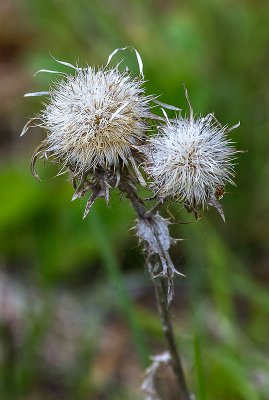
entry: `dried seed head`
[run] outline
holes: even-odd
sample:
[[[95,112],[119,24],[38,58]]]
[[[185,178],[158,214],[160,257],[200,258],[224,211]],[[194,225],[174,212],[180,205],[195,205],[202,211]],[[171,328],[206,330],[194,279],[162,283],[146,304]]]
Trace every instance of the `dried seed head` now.
[[[39,118],[41,122],[37,125],[43,127],[47,135],[34,155],[49,158],[62,163],[64,170],[65,166],[72,171],[73,176],[81,176],[98,168],[107,169],[114,169],[121,163],[126,165],[130,162],[138,172],[134,160],[135,148],[143,143],[145,131],[149,128],[145,120],[151,116],[149,103],[152,99],[151,95],[145,97],[142,78],[133,78],[128,72],[120,72],[118,67],[97,69],[90,67],[82,69],[77,67],[75,75],[67,75],[59,81],[55,83],[48,93],[49,97],[45,104],[44,110],[40,113]],[[29,122],[23,133],[30,127]]]
[[[107,63],[104,67],[96,68],[91,67],[80,68],[64,61],[54,60],[76,71],[72,75],[57,71],[43,69],[37,72],[43,72],[62,75],[60,79],[46,92],[29,93],[24,96],[48,96],[43,109],[38,116],[29,120],[23,129],[21,136],[25,134],[29,128],[37,126],[45,130],[46,136],[33,154],[31,165],[31,170],[34,176],[39,179],[35,171],[35,165],[37,158],[44,158],[61,164],[59,175],[68,171],[75,191],[72,200],[81,197],[91,189],[92,193],[87,203],[84,218],[88,213],[91,207],[97,198],[104,197],[108,204],[110,189],[117,187],[121,179],[128,181],[130,185],[135,185],[139,181],[142,185],[146,184],[139,170],[138,164],[142,162],[142,154],[139,149],[145,140],[145,133],[149,128],[148,120],[156,117],[150,112],[150,102],[155,100],[154,96],[146,96],[143,86],[144,80],[142,59],[136,49],[131,48],[135,53],[139,69],[139,77],[133,77],[127,70],[120,72],[119,65],[110,68],[108,65],[115,54],[120,51],[130,49],[127,47],[114,50],[109,56]]]
[[[205,117],[194,118],[191,108],[190,118],[184,118],[180,116],[174,120],[167,120],[166,124],[159,127],[158,134],[150,138],[146,147],[147,162],[145,169],[152,180],[152,187],[158,197],[168,197],[184,203],[188,210],[193,211],[198,215],[199,210],[211,205],[215,206],[224,218],[218,199],[224,194],[224,187],[227,182],[234,183],[232,179],[234,175],[233,161],[237,152],[227,137],[227,132],[234,128],[222,127],[211,113]]]
[[[77,72],[76,76],[68,76],[66,80],[56,84],[50,95],[50,100],[41,115],[42,123],[48,134],[46,141],[47,152],[62,161],[67,165],[71,165],[76,172],[81,172],[95,169],[101,167],[105,169],[117,166],[120,160],[126,163],[132,152],[132,146],[141,144],[146,127],[144,120],[149,115],[149,98],[144,96],[144,91],[141,86],[143,81],[136,79],[132,79],[129,74],[120,72],[116,69],[105,70],[105,69],[96,70],[91,67]]]

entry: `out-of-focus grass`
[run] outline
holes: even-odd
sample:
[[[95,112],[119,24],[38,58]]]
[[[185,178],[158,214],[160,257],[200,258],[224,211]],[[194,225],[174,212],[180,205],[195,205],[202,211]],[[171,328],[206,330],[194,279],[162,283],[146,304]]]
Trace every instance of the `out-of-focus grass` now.
[[[265,344],[266,338],[265,330],[268,330],[268,305],[269,295],[262,287],[254,283],[252,278],[248,274],[243,264],[221,239],[212,225],[205,221],[198,227],[196,223],[185,230],[188,269],[190,274],[198,275],[192,283],[195,287],[191,288],[189,294],[193,309],[193,324],[195,328],[194,339],[196,362],[199,376],[197,380],[200,384],[200,398],[204,396],[204,383],[206,383],[207,398],[224,398],[224,392],[227,398],[258,399],[267,397],[269,388],[267,378],[269,374],[268,356],[259,349],[259,343],[251,333],[253,321],[251,315],[255,314],[255,318],[263,320],[263,328],[260,335]],[[206,370],[200,370],[200,360]],[[201,381],[201,376],[206,376],[205,382]],[[199,254],[198,259],[193,249]]]
[[[139,355],[140,361],[145,368],[148,364],[149,360],[149,352],[146,346],[142,328],[139,321],[134,305],[131,303],[129,295],[120,271],[120,268],[118,263],[112,245],[111,247],[110,239],[105,230],[103,225],[104,225],[96,211],[91,212],[91,237],[95,237],[99,247],[104,266],[115,288],[119,302],[119,306],[122,311],[124,316],[128,321],[131,330],[133,334],[133,340]]]
[[[105,62],[109,53],[116,47],[134,45],[143,57],[148,92],[163,94],[161,100],[187,109],[180,81],[184,81],[189,90],[194,110],[197,114],[215,111],[220,122],[232,124],[240,120],[242,126],[232,134],[239,148],[249,150],[239,159],[237,185],[223,200],[227,221],[225,226],[213,210],[199,223],[174,227],[174,235],[186,240],[174,250],[173,257],[177,265],[184,258],[183,270],[188,277],[177,285],[177,299],[184,293],[184,306],[173,310],[177,338],[186,367],[188,381],[199,400],[244,400],[269,399],[268,331],[269,303],[268,285],[269,235],[268,213],[269,209],[268,172],[268,89],[268,24],[269,6],[267,1],[253,2],[249,0],[227,1],[136,1],[72,0],[23,0],[20,5],[28,28],[32,33],[26,48],[17,61],[30,74],[41,68],[57,68],[49,53],[72,62],[100,64]],[[94,354],[102,338],[99,331],[106,320],[102,313],[124,314],[142,360],[147,353],[142,332],[153,341],[146,346],[154,348],[161,339],[160,323],[149,307],[134,305],[124,285],[129,271],[135,271],[143,277],[143,259],[135,248],[135,240],[127,230],[132,227],[134,216],[127,201],[115,194],[109,209],[101,202],[95,205],[87,220],[82,222],[84,201],[71,203],[72,191],[65,178],[50,179],[55,170],[38,166],[43,179],[40,184],[31,177],[25,160],[17,155],[6,162],[1,162],[0,259],[8,272],[36,285],[47,300],[37,314],[29,313],[26,332],[16,351],[16,366],[0,365],[2,373],[5,366],[4,381],[0,382],[1,398],[10,394],[10,398],[29,398],[46,399],[48,372],[35,368],[40,362],[40,350],[54,311],[49,301],[52,291],[65,288],[76,296],[87,286],[101,301],[96,312],[100,319],[93,317],[94,309],[89,317],[98,334],[86,335],[80,349],[79,360],[68,373],[61,375],[54,391],[65,398],[83,399],[96,398],[133,399],[135,395],[131,387],[114,377],[105,389],[93,379]],[[38,75],[28,91],[46,89],[51,81],[51,75]],[[23,114],[30,115],[39,109],[39,100],[25,99]],[[188,216],[176,206],[173,211],[177,218],[187,220]],[[125,56],[132,68],[138,68],[132,54]],[[114,296],[110,295],[107,277],[112,283]],[[19,345],[10,343],[10,349]]]

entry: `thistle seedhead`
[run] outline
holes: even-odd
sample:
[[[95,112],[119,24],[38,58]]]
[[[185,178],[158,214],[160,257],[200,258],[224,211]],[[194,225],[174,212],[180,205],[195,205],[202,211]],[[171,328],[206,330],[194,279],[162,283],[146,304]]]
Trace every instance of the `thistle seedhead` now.
[[[145,133],[148,129],[148,120],[154,116],[150,111],[150,102],[155,96],[146,96],[143,86],[143,65],[139,53],[134,49],[137,59],[140,72],[140,77],[134,77],[127,71],[121,72],[118,65],[109,69],[108,65],[114,55],[119,51],[127,48],[117,49],[109,56],[107,66],[98,68],[89,67],[81,68],[65,62],[54,59],[58,62],[74,69],[75,73],[71,75],[49,70],[41,70],[37,72],[59,73],[62,77],[46,92],[29,93],[25,96],[48,96],[44,104],[44,108],[37,117],[31,119],[24,127],[22,135],[31,127],[35,126],[42,127],[47,135],[35,152],[32,161],[32,171],[34,176],[38,177],[35,171],[35,163],[38,157],[58,162],[62,165],[61,172],[66,170],[70,172],[72,177],[79,180],[89,173],[95,173],[96,170],[113,171],[131,165],[140,183],[144,182],[137,165],[141,160],[138,149],[145,139]]]
[[[220,125],[212,113],[204,117],[195,118],[191,109],[190,118],[184,118],[179,115],[176,119],[172,120],[167,119],[167,123],[159,127],[158,134],[149,138],[148,143],[145,147],[147,158],[145,169],[152,181],[151,186],[157,196],[183,202],[188,211],[193,211],[197,217],[200,211],[211,205],[217,208],[224,219],[223,213],[218,201],[224,193],[226,183],[234,184],[233,180],[234,174],[233,162],[237,152],[231,141],[227,138],[227,133],[239,125],[229,128]]]
[[[61,75],[60,79],[54,83],[48,92],[29,93],[25,96],[47,96],[43,109],[38,116],[28,121],[23,130],[21,136],[31,127],[37,126],[44,129],[46,136],[34,153],[32,158],[31,169],[34,176],[39,179],[35,169],[36,159],[41,158],[62,164],[59,174],[69,172],[74,187],[76,191],[74,198],[80,197],[91,189],[92,195],[86,207],[86,214],[94,200],[98,197],[105,197],[108,202],[109,189],[117,186],[122,175],[132,182],[146,185],[138,167],[142,160],[139,148],[145,141],[145,133],[149,128],[148,120],[155,117],[150,111],[150,102],[154,100],[154,96],[146,96],[144,88],[143,64],[139,53],[134,49],[137,59],[140,72],[140,76],[134,77],[127,71],[120,71],[119,66],[113,67],[108,67],[112,57],[119,51],[128,48],[120,48],[111,53],[106,66],[98,68],[89,67],[85,68],[80,68],[66,62],[55,60],[60,63],[73,69],[75,74],[68,74],[50,70],[41,70],[37,72],[57,73]]]
[[[69,75],[55,84],[51,89],[44,109],[39,116],[41,122],[39,126],[43,127],[47,135],[39,150],[39,155],[61,162],[63,166],[71,169],[74,175],[81,175],[88,171],[94,171],[97,167],[106,170],[112,168],[117,168],[120,162],[126,165],[133,160],[134,148],[142,144],[147,127],[146,120],[150,114],[149,103],[152,98],[144,95],[143,82],[140,78],[132,78],[127,72],[123,73],[116,68],[110,69],[103,68],[97,69],[89,67],[77,70],[75,75]]]

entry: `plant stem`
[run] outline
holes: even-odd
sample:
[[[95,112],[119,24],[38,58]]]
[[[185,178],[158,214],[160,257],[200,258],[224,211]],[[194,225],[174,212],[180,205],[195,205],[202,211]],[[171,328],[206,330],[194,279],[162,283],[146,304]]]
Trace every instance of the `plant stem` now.
[[[162,324],[163,333],[166,340],[169,352],[171,356],[173,370],[177,380],[179,392],[180,400],[190,400],[191,398],[187,386],[186,381],[181,362],[176,345],[173,331],[169,316],[168,302],[167,297],[167,279],[163,277],[153,278],[152,279],[154,287],[155,287],[157,304]],[[119,186],[120,190],[125,193],[131,202],[134,209],[139,219],[146,219],[148,223],[152,223],[152,218],[157,215],[158,209],[160,204],[158,204],[148,211],[140,197],[135,193],[130,185],[122,183]],[[156,233],[155,235],[154,233],[157,243],[159,239]],[[151,232],[155,232],[153,228]]]
[[[178,352],[176,345],[173,331],[169,316],[169,311],[167,301],[167,292],[165,278],[161,277],[153,279],[153,283],[155,288],[158,307],[159,312],[161,319],[164,336],[165,336],[172,361],[172,367],[178,383],[180,394],[182,400],[190,400],[190,396],[188,390],[182,365]]]

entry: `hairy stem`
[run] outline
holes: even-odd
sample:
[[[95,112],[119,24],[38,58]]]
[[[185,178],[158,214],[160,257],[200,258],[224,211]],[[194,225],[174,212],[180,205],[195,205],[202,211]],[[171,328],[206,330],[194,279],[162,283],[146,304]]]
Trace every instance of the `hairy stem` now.
[[[188,390],[181,362],[176,345],[173,331],[169,316],[169,306],[167,296],[167,279],[163,277],[153,278],[152,279],[155,289],[158,308],[162,324],[163,331],[171,358],[172,362],[171,362],[173,370],[177,380],[178,385],[179,399],[182,400],[190,400],[190,396]],[[122,183],[118,186],[120,190],[125,193],[131,202],[133,207],[137,214],[138,218],[146,220],[150,223],[152,223],[152,218],[157,215],[158,210],[160,203],[155,205],[151,210],[147,210],[142,200],[129,184]],[[157,243],[159,240],[157,234],[153,233]],[[154,232],[154,227],[151,231]]]

